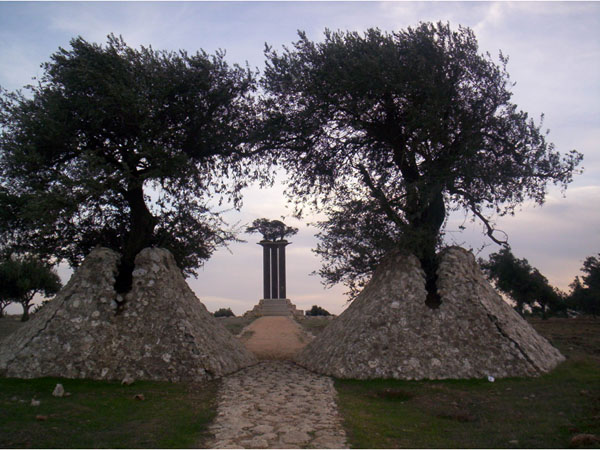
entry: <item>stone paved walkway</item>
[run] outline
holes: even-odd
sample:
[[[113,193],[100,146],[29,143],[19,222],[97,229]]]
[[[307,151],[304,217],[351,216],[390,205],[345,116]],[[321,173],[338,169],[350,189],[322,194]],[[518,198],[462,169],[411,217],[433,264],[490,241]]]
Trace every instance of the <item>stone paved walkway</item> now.
[[[218,415],[210,429],[215,438],[208,444],[209,448],[347,448],[345,432],[342,427],[335,400],[336,394],[331,378],[312,373],[289,361],[263,361],[256,365],[245,369],[223,379],[219,395]]]

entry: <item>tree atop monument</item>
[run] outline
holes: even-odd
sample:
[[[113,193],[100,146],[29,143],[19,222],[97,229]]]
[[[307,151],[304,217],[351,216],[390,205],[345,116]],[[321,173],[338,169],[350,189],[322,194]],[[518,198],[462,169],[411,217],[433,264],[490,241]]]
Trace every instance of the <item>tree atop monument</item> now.
[[[110,35],[105,46],[90,43],[79,37],[72,40],[70,49],[59,49],[43,67],[44,75],[36,85],[27,87],[30,95],[1,91],[0,99],[0,238],[16,249],[67,260],[76,267],[96,244],[111,248],[123,254],[116,286],[119,293],[129,290],[134,258],[141,249],[154,245],[169,249],[174,255],[180,268],[187,273],[193,272],[220,245],[233,238],[217,212],[212,211],[208,201],[218,198],[231,201],[238,208],[241,203],[240,189],[252,180],[253,173],[244,151],[255,116],[251,93],[255,88],[254,74],[247,69],[226,64],[223,51],[216,54],[156,51],[151,48],[132,49],[120,38]]]
[[[288,170],[288,188],[299,209],[310,202],[330,217],[323,227],[321,253],[325,261],[324,276],[331,282],[360,274],[360,270],[373,270],[372,265],[363,265],[363,234],[352,229],[354,224],[362,224],[368,231],[383,223],[379,240],[387,246],[406,250],[418,257],[426,274],[427,304],[435,308],[439,303],[436,286],[437,252],[448,210],[466,209],[483,223],[487,234],[495,243],[505,242],[495,234],[491,214],[512,214],[517,206],[529,198],[542,205],[550,182],[566,188],[582,158],[575,150],[562,157],[546,139],[541,123],[537,124],[511,102],[511,84],[506,68],[508,59],[500,54],[498,64],[488,55],[480,55],[476,38],[470,29],[461,27],[455,32],[446,24],[422,23],[418,27],[390,33],[371,28],[364,33],[326,31],[323,42],[312,42],[302,31],[291,49],[285,46],[281,54],[269,48],[263,85],[268,95],[264,102],[266,131],[265,146],[274,149],[275,158]],[[349,241],[356,243],[356,251],[346,252],[342,248]]]
[[[298,228],[286,226],[282,221],[276,220],[271,220],[264,218],[254,219],[251,226],[246,228],[246,232],[251,233],[260,233],[265,241],[279,241],[283,240],[287,237],[294,235],[298,232]]]

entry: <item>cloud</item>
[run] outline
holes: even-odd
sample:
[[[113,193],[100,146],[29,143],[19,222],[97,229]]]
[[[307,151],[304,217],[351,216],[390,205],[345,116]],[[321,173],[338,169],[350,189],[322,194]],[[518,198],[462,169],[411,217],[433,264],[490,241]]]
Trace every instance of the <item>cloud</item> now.
[[[539,269],[548,279],[551,284],[567,292],[569,285],[577,275],[584,259],[600,252],[600,210],[597,203],[600,198],[600,186],[584,186],[569,189],[565,199],[555,189],[548,195],[546,203],[541,207],[530,204],[524,205],[522,210],[511,216],[497,218],[496,228],[506,233],[512,250],[516,257],[527,259],[531,265]],[[479,257],[486,257],[492,252],[497,252],[500,248],[485,238],[481,224],[466,223],[467,231],[457,234],[458,225],[463,223],[462,214],[454,213],[448,223],[447,243],[452,244],[459,244],[476,250],[487,244],[486,248],[479,253]]]

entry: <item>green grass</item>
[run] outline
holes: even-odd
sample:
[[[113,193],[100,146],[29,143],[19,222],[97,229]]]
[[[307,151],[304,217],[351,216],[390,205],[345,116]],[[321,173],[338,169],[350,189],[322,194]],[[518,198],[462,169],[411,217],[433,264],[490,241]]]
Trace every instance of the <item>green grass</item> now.
[[[193,384],[142,381],[127,387],[115,382],[45,378],[29,380],[0,378],[0,447],[7,448],[187,448],[202,446],[208,425],[215,415],[217,383]],[[56,398],[51,395],[56,383],[62,383],[66,391],[71,393],[70,397]],[[39,406],[31,406],[32,397],[41,401]],[[134,400],[135,394],[144,394],[145,400]],[[38,420],[35,416],[46,416],[46,420]]]
[[[218,321],[231,333],[235,336],[239,335],[243,328],[248,325],[256,319],[256,317],[245,317],[242,316],[238,317],[227,317],[217,318]]]
[[[351,446],[357,448],[562,448],[569,447],[572,436],[583,432],[600,436],[600,363],[596,357],[600,342],[600,321],[556,321],[533,325],[552,339],[569,359],[550,373],[537,378],[514,378],[497,380],[492,383],[485,380],[413,381],[380,380],[374,381],[336,380],[335,385],[339,395],[338,403]],[[582,334],[588,338],[583,343]]]
[[[315,336],[316,336],[320,333],[331,323],[331,319],[324,317],[315,316],[315,317],[306,316],[297,322],[302,326],[302,328],[310,333]]]
[[[592,362],[565,363],[551,374],[535,379],[503,379],[492,383],[482,380],[408,382],[404,381],[358,381],[336,380],[335,385],[339,395],[339,407],[349,434],[351,445],[356,448],[507,448],[565,448],[574,433],[600,433],[600,367]]]

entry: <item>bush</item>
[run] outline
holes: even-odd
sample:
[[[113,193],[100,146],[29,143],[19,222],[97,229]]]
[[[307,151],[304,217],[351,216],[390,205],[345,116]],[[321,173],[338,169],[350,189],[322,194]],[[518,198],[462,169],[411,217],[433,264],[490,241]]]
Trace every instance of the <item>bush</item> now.
[[[214,313],[214,317],[235,317],[235,315],[230,308],[221,308]]]
[[[310,316],[330,316],[331,314],[326,310],[316,305],[313,305],[313,306],[310,310],[306,311],[305,315]]]

